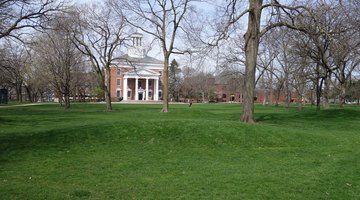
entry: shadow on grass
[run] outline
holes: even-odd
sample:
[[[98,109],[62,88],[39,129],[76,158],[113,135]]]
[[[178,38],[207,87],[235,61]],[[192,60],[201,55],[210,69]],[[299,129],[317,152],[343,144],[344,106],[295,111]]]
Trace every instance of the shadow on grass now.
[[[351,109],[351,108],[344,109],[332,108],[334,109],[316,111],[316,110],[309,108],[305,108],[302,110],[298,110],[295,108],[291,108],[287,110],[284,108],[282,108],[286,111],[282,112],[260,113],[256,113],[256,121],[262,123],[276,124],[281,123],[281,124],[286,123],[299,122],[299,121],[312,124],[324,122],[329,123],[337,123],[357,121],[360,120],[360,110]],[[276,109],[281,109],[280,107]]]
[[[98,130],[96,126],[74,126],[69,128],[57,127],[53,129],[48,129],[44,131],[39,131],[39,130],[32,132],[31,131],[19,134],[9,134],[0,136],[0,165],[4,163],[13,159],[18,159],[23,156],[40,153],[43,154],[50,153],[46,156],[52,157],[52,152],[64,152],[73,147],[77,145],[83,145],[89,138],[93,138],[102,135],[96,131],[91,132],[91,136],[89,136],[85,130],[94,129]]]

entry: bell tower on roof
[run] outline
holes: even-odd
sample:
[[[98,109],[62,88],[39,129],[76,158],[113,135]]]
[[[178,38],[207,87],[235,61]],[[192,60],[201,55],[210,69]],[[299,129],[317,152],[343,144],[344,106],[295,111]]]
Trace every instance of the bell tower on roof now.
[[[132,46],[128,48],[128,55],[131,57],[140,58],[144,58],[145,56],[145,49],[142,43],[143,35],[144,34],[138,33],[136,32],[131,35],[132,45]]]

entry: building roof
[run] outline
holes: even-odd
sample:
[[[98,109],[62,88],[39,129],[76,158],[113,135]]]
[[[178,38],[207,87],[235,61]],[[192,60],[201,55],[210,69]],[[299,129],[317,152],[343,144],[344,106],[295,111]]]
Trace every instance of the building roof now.
[[[127,54],[124,55],[120,56],[118,59],[120,62],[131,63],[131,62],[136,63],[154,64],[158,64],[162,65],[163,63],[163,61],[157,59],[149,56],[142,57],[144,58],[131,57]]]

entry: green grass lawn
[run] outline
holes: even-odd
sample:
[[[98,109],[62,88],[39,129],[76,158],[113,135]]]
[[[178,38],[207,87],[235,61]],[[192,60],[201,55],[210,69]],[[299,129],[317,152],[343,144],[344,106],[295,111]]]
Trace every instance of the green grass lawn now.
[[[258,123],[254,126],[239,122],[241,106],[237,104],[195,104],[190,108],[186,105],[170,105],[171,113],[160,113],[161,105],[114,105],[114,111],[109,113],[103,111],[106,106],[98,104],[77,104],[67,111],[55,104],[24,107],[0,108],[0,199],[129,199],[348,199],[360,199],[360,107],[333,108],[329,110],[316,112],[314,108],[307,107],[300,112],[296,108],[286,109],[281,107],[263,106],[258,105],[255,110]]]

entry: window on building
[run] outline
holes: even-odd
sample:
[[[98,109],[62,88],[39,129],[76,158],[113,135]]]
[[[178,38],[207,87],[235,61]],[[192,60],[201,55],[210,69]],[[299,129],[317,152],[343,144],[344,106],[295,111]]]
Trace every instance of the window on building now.
[[[149,80],[149,87],[152,87],[152,80]]]
[[[121,83],[121,79],[117,79],[117,84],[119,87]]]
[[[138,87],[141,87],[141,81],[138,82]]]
[[[128,91],[128,96],[130,99],[131,95],[131,91]]]
[[[117,90],[116,96],[119,97],[120,97],[120,90]]]
[[[226,98],[226,94],[224,94],[223,93],[222,98]]]
[[[149,98],[152,98],[152,92],[150,90],[148,93]]]
[[[119,69],[117,69],[117,75],[120,76],[121,74],[121,70]]]

